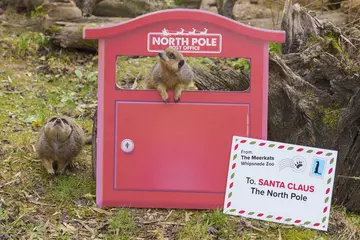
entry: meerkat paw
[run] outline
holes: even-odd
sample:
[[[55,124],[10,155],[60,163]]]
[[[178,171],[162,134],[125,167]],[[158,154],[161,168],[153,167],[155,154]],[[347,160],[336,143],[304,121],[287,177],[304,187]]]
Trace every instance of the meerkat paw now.
[[[166,89],[166,88],[163,84],[159,84],[157,87],[157,91],[158,91],[164,103],[167,103],[168,101],[168,95]]]
[[[53,168],[49,168],[47,169],[46,169],[48,174],[53,175],[55,175],[55,172]]]
[[[181,95],[182,93],[183,87],[182,85],[178,85],[175,87],[174,96],[174,100],[175,102],[179,102],[180,100]]]
[[[180,101],[180,96],[176,96],[178,97],[174,97],[174,100],[176,103]]]
[[[53,168],[53,164],[52,160],[45,160],[43,163],[44,166],[48,174],[53,175],[55,174],[55,172]]]
[[[168,103],[168,99],[163,99],[164,104],[165,103]]]
[[[181,90],[175,90],[174,96],[174,100],[175,102],[179,102],[181,97]]]
[[[168,94],[166,92],[162,92],[161,94],[160,92],[160,95],[164,103],[167,103],[168,101]]]

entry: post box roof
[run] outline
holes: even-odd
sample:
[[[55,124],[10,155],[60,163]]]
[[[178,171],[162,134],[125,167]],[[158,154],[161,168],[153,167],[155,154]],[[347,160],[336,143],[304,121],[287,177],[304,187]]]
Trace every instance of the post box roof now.
[[[181,20],[205,22],[216,25],[247,37],[265,42],[285,42],[285,31],[270,30],[253,27],[246,25],[226,17],[208,11],[189,9],[171,9],[169,10],[162,10],[146,14],[124,22],[116,24],[113,24],[101,27],[85,27],[83,33],[84,39],[102,39],[115,37],[125,32],[127,32],[137,28],[144,27],[160,22]]]

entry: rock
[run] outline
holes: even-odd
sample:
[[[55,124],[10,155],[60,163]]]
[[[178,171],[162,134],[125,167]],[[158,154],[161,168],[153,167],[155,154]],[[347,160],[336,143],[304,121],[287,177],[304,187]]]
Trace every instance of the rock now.
[[[64,0],[56,2],[49,0],[43,4],[43,8],[47,14],[49,18],[49,19],[57,21],[62,20],[70,20],[74,19],[79,18],[83,15],[81,11],[72,0]]]
[[[250,4],[249,2],[243,3],[239,3],[237,2],[234,6],[233,11],[233,15],[235,20],[244,20],[260,18],[271,18],[272,15],[271,10],[263,6],[259,5]]]
[[[82,1],[80,6],[76,5],[80,8],[82,12],[83,16],[88,16],[92,15],[95,6],[96,0],[84,0]]]
[[[195,9],[199,9],[202,1],[200,0],[174,0],[174,4],[175,3],[171,8],[177,8],[181,7],[182,8]]]
[[[254,27],[266,29],[275,30],[281,30],[280,22],[275,22],[275,24],[272,20],[272,18],[258,18],[258,19],[240,20],[238,21],[240,22],[247,25]]]
[[[218,13],[217,2],[216,0],[202,0],[200,7],[201,10],[209,11],[214,13]]]
[[[151,12],[160,10],[165,9],[170,7],[165,0],[126,0],[103,0],[96,4],[94,8],[94,16],[121,17],[135,17]]]

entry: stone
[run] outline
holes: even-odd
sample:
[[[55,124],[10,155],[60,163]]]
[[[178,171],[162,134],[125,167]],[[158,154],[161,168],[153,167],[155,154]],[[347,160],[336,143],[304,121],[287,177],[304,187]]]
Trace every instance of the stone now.
[[[200,7],[201,10],[209,11],[217,14],[218,13],[217,2],[216,0],[202,0]]]
[[[49,18],[49,19],[54,20],[62,20],[62,21],[66,20],[70,20],[74,19],[79,18],[83,15],[81,11],[72,0],[62,0],[58,2],[52,1],[50,0],[45,2],[42,6]]]
[[[250,4],[249,2],[243,3],[238,3],[238,2],[234,5],[233,10],[233,15],[235,20],[245,20],[261,18],[271,18],[272,16],[271,9],[269,9],[263,6],[256,4]]]
[[[96,4],[93,14],[96,16],[119,17],[136,17],[147,13],[169,8],[168,1],[164,0],[103,0]]]

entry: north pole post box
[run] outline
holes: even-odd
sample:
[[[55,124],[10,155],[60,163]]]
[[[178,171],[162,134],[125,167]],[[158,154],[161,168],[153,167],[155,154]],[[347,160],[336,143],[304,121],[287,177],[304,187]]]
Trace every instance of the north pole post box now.
[[[200,10],[177,9],[153,12],[119,24],[95,28],[84,28],[84,39],[98,39],[99,68],[98,74],[97,150],[96,189],[96,202],[100,206],[207,209],[219,208],[223,207],[231,145],[233,135],[263,139],[267,139],[268,83],[268,42],[285,42],[285,32],[265,30],[251,27],[213,13]],[[118,89],[116,85],[116,61],[118,56],[155,56],[167,47],[177,48],[185,56],[247,58],[251,61],[250,88],[243,92],[211,91],[183,91],[180,102],[174,103],[173,92],[169,91],[169,103],[165,104],[156,90],[140,90]]]

